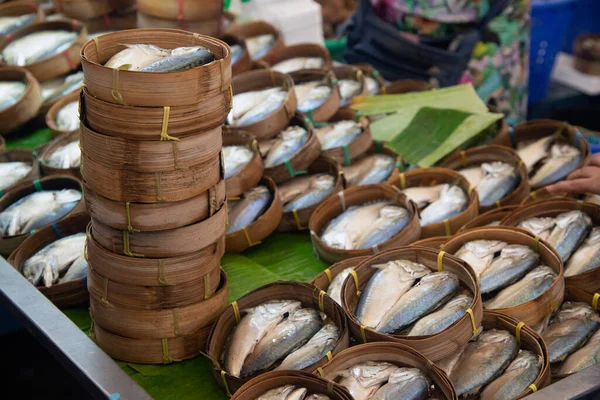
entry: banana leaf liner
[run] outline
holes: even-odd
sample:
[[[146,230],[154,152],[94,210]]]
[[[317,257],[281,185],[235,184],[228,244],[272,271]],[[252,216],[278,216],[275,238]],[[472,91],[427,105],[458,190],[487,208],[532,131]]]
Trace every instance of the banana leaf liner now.
[[[325,200],[308,207],[287,212],[284,212],[280,223],[277,229],[280,232],[285,232],[302,231],[307,230],[310,218],[315,209]],[[336,180],[331,196],[345,189],[345,181],[337,163],[333,160],[327,157],[319,156],[310,166],[307,170],[307,174],[327,173],[333,176]]]
[[[89,215],[83,211],[65,218],[55,224],[55,226],[47,226],[37,231],[20,244],[18,248],[11,254],[7,261],[11,265],[18,271],[22,273],[25,262],[43,248],[64,237],[83,232],[85,232],[86,227],[90,220]],[[54,284],[50,287],[46,287],[42,285],[37,286],[38,290],[54,304],[59,308],[68,308],[88,301],[89,295],[86,284],[82,278],[70,282]]]
[[[596,33],[587,33],[577,37],[575,41],[573,52],[574,57],[573,62],[573,67],[577,70],[588,75],[600,76],[600,59],[599,61],[597,51],[591,51],[586,49],[585,42],[588,41],[594,41],[596,46],[599,41],[600,43],[600,34]]]
[[[157,258],[176,257],[197,252],[215,242],[225,233],[225,229],[227,217],[227,207],[223,207],[212,216],[200,222],[178,228],[154,232],[130,232],[126,230],[118,230],[107,226],[92,218],[92,231],[94,239],[102,246],[113,253],[137,257],[146,257]]]
[[[270,191],[273,198],[271,203],[267,210],[249,225],[243,229],[226,235],[226,253],[238,253],[243,251],[258,244],[276,230],[281,220],[283,211],[281,202],[276,185],[270,178],[265,177],[258,183],[267,187]]]
[[[541,202],[551,200],[564,200],[575,199],[574,195],[567,193],[551,193],[545,188],[541,188],[530,192],[528,198],[524,199],[521,205],[528,205],[535,202]]]
[[[87,39],[87,27],[77,20],[64,19],[47,21],[32,24],[22,28],[12,34],[6,35],[0,39],[0,53],[13,41],[33,33],[43,31],[64,30],[77,33],[78,35],[76,39],[67,49],[62,52],[24,66],[37,80],[41,82],[47,80],[63,75],[75,69],[77,69],[81,62],[79,51]]]
[[[223,133],[223,146],[244,146],[253,151],[254,155],[250,162],[239,172],[225,181],[228,196],[233,197],[240,196],[246,190],[257,185],[262,178],[264,169],[262,159],[256,139],[242,130],[234,127],[224,126]]]
[[[87,157],[84,147],[81,158],[81,174],[87,185],[95,192],[103,197],[119,202],[137,202],[142,203],[165,202],[176,202],[195,197],[215,186],[219,181],[224,179],[224,171],[221,153],[217,153],[214,158],[194,167],[163,172],[141,172],[110,168]],[[148,158],[144,157],[140,159],[146,160]],[[168,156],[173,155],[170,151]]]
[[[432,381],[435,386],[435,390],[432,394],[432,398],[454,400],[458,399],[454,387],[444,372],[421,353],[409,347],[399,343],[389,342],[372,343],[362,344],[349,348],[338,354],[330,361],[315,373],[323,377],[331,382],[335,382],[335,380],[340,373],[358,364],[370,361],[388,362],[396,365],[400,367],[417,368],[426,374]]]
[[[133,7],[119,12],[118,10],[115,12],[83,21],[87,26],[89,34],[102,33],[109,31],[114,31],[130,29],[137,29],[137,10]]]
[[[400,80],[394,81],[388,84],[385,89],[385,94],[402,94],[415,92],[419,92],[431,90],[435,87],[428,82],[423,80],[411,79],[402,79]]]
[[[333,385],[329,382],[321,378],[307,372],[301,371],[272,371],[263,374],[245,384],[232,396],[232,400],[253,400],[270,390],[285,385],[294,385],[308,389],[308,394],[320,394],[325,395],[332,400],[352,400],[352,398],[345,388],[335,384]]]
[[[341,108],[329,119],[328,123],[332,123],[344,120],[352,120],[361,125],[362,129],[361,134],[348,144],[341,147],[338,147],[327,150],[323,150],[322,154],[333,159],[342,165],[350,165],[352,161],[367,153],[374,143],[372,137],[368,119],[359,112],[353,109],[344,107],[346,108]]]
[[[145,14],[161,18],[173,20],[210,20],[219,18],[223,11],[223,1],[207,0],[137,0],[138,11]]]
[[[223,18],[218,16],[216,18],[205,20],[170,19],[161,18],[137,11],[137,27],[142,28],[153,28],[176,29],[187,31],[209,36],[220,37],[223,30]]]
[[[381,74],[372,65],[365,63],[361,63],[357,64],[351,64],[352,66],[357,68],[361,70],[364,75],[372,78],[376,80],[380,86],[380,90],[378,94],[388,94],[385,80]]]
[[[436,249],[442,249],[444,245],[449,239],[449,237],[443,236],[439,236],[437,237],[433,237],[419,240],[412,244],[415,246],[419,246],[431,248]]]
[[[397,154],[390,149],[385,146],[385,142],[373,139],[371,145],[367,151],[362,155],[352,161],[351,165],[359,161],[363,158],[375,154],[384,154],[395,158],[396,160],[395,166],[388,178],[382,183],[393,184],[399,174],[405,172],[408,166],[401,156]],[[348,188],[354,186],[350,186],[349,179],[346,179]],[[342,166],[342,170],[344,169]]]
[[[232,72],[233,76],[239,75],[244,72],[250,71],[253,67],[253,63],[248,52],[245,40],[241,37],[229,34],[225,34],[223,40],[231,47],[236,44],[241,46],[243,50],[241,55],[236,62],[232,64]]]
[[[61,13],[71,18],[81,20],[85,20],[105,15],[110,13],[116,9],[116,5],[114,1],[92,0],[52,0],[55,6],[57,12]]]
[[[357,269],[355,268],[370,257],[355,257],[349,259],[343,260],[333,265],[325,270],[314,278],[309,282],[321,290],[327,291],[334,278],[340,273],[348,268]]]
[[[583,212],[591,217],[593,226],[600,226],[600,206],[590,203],[573,200],[563,199],[565,200],[550,200],[542,202],[537,202],[527,206],[523,206],[513,212],[503,219],[502,224],[509,226],[516,226],[523,221],[533,217],[555,217],[561,213],[578,210]],[[574,287],[589,292],[600,292],[600,265],[595,268],[575,276],[569,276],[564,278],[566,287]]]
[[[51,190],[74,189],[83,192],[82,183],[78,179],[64,175],[57,175],[39,179],[32,182],[24,181],[15,186],[4,194],[0,199],[0,211],[4,210],[17,201],[26,196],[34,193],[38,191]],[[34,233],[34,231],[26,233],[12,236],[4,236],[0,237],[0,256],[7,257],[26,239]],[[70,212],[56,222],[76,213],[85,211],[85,204],[82,199]]]
[[[28,14],[35,14],[34,20],[30,23],[34,23],[43,21],[45,17],[45,14],[43,10],[39,5],[39,4],[33,1],[12,1],[5,4],[0,5],[0,17],[11,17],[20,16]]]
[[[444,245],[444,250],[453,255],[465,244],[473,240],[498,240],[513,244],[526,245],[540,254],[540,263],[548,266],[556,272],[557,276],[552,284],[547,290],[537,297],[514,307],[500,309],[486,310],[500,313],[524,322],[530,326],[536,325],[558,308],[563,300],[565,286],[563,272],[563,264],[555,250],[544,241],[526,231],[519,228],[500,226],[502,227],[487,227],[471,229],[457,234]]]
[[[321,154],[321,146],[310,121],[302,114],[296,113],[290,121],[288,126],[298,126],[305,129],[308,133],[308,139],[296,153],[282,163],[268,167],[264,166],[264,175],[272,179],[277,184],[281,183],[302,175],[306,174],[306,171]]]
[[[3,190],[0,190],[0,199],[5,194],[17,187],[28,184],[36,179],[40,177],[39,166],[39,162],[37,156],[33,154],[31,150],[27,149],[5,149],[0,152],[0,163],[13,162],[25,162],[32,165],[32,170],[24,177],[13,185]],[[4,139],[0,135],[0,138]]]
[[[394,180],[393,185],[402,190],[412,187],[421,186],[430,186],[444,183],[457,185],[464,190],[468,197],[468,203],[466,209],[461,213],[454,217],[441,222],[422,227],[421,234],[421,238],[426,238],[442,236],[451,236],[460,230],[461,227],[479,215],[479,197],[477,192],[463,176],[452,170],[445,168],[435,168],[421,168],[404,173],[400,173]]]
[[[67,95],[60,97],[50,108],[46,116],[46,124],[50,129],[54,138],[61,135],[79,131],[79,127],[75,130],[71,131],[60,129],[57,125],[56,121],[58,112],[64,107],[70,103],[75,101],[79,101],[80,96],[78,92],[74,92]]]
[[[504,206],[499,208],[495,208],[491,210],[481,214],[463,226],[459,231],[460,232],[471,229],[480,227],[484,227],[488,226],[493,223],[495,223],[498,225],[502,225],[501,221],[507,216],[511,214],[511,213],[516,210],[521,206],[515,205],[508,206]]]
[[[333,356],[349,346],[349,337],[346,319],[343,311],[339,305],[332,300],[322,291],[310,284],[293,281],[279,281],[258,288],[245,295],[226,308],[216,321],[210,336],[207,347],[207,353],[212,363],[212,372],[218,384],[228,393],[235,393],[240,387],[251,379],[263,374],[257,373],[253,377],[245,378],[234,377],[227,372],[222,365],[222,355],[227,345],[228,339],[246,309],[257,306],[269,301],[278,300],[293,300],[300,301],[303,307],[319,310],[327,315],[339,329],[339,338],[329,357],[325,357],[314,364],[304,369],[305,372],[312,372],[316,368],[322,366]]]
[[[235,22],[229,26],[225,32],[225,34],[229,34],[247,39],[259,36],[265,34],[272,34],[275,38],[275,43],[269,52],[264,56],[257,60],[252,61],[265,61],[271,63],[270,61],[274,60],[275,53],[280,51],[285,47],[283,35],[279,29],[274,25],[264,21],[251,21],[249,22],[239,23]]]
[[[331,70],[319,69],[303,69],[305,70],[295,71],[288,74],[293,80],[295,85],[313,81],[321,81],[326,82],[331,89],[331,94],[322,105],[305,113],[314,126],[327,121],[334,116],[340,107],[340,94],[336,76]]]
[[[59,168],[53,167],[47,164],[47,160],[51,157],[53,153],[71,142],[79,140],[80,134],[78,130],[58,136],[57,136],[43,148],[39,155],[40,168],[44,176],[59,175],[67,175],[72,176],[81,180],[80,167],[66,168]]]
[[[331,69],[335,75],[338,80],[338,87],[339,85],[339,81],[343,79],[358,81],[360,84],[360,92],[351,98],[348,99],[348,104],[344,105],[349,107],[352,103],[352,99],[357,97],[369,95],[368,88],[365,81],[363,73],[360,69],[354,66],[341,64],[341,65],[332,67]],[[341,98],[341,103],[345,100]],[[341,96],[341,90],[340,92],[340,98]]]
[[[234,95],[250,91],[262,90],[274,87],[280,87],[288,93],[282,104],[274,111],[264,118],[254,123],[242,126],[233,126],[244,130],[255,136],[257,140],[269,139],[275,136],[289,125],[290,120],[294,117],[297,105],[297,101],[294,89],[294,84],[290,76],[273,71],[261,70],[256,70],[243,73],[234,77],[232,81],[233,91]]]
[[[110,333],[128,338],[139,339],[166,339],[177,338],[192,335],[199,330],[213,324],[227,306],[228,284],[225,272],[221,270],[221,281],[217,290],[210,298],[186,306],[156,310],[132,310],[121,308],[102,300],[93,293],[90,293],[90,312],[94,322]]]
[[[302,43],[283,47],[274,52],[274,55],[267,60],[256,63],[259,68],[269,68],[283,61],[299,57],[317,57],[323,59],[324,62],[323,69],[327,69],[331,67],[331,58],[329,53],[326,48],[321,45],[314,43]]]
[[[39,84],[32,74],[25,69],[18,67],[0,66],[0,79],[3,81],[20,81],[27,85],[26,90],[22,97],[13,105],[0,111],[0,120],[3,122],[0,125],[0,136],[7,134],[30,120],[36,116],[41,106],[43,101]]]
[[[117,282],[132,285],[152,287],[175,287],[190,281],[204,280],[206,276],[210,276],[214,270],[220,270],[220,261],[224,253],[225,244],[223,238],[219,238],[216,242],[197,252],[182,256],[165,258],[137,258],[115,254],[104,248],[96,242],[91,233],[91,229],[88,229],[87,255],[89,260],[94,266],[95,271],[102,276],[109,276],[112,282]]]
[[[81,56],[87,91],[92,96],[109,103],[143,107],[165,107],[196,106],[219,96],[228,98],[231,93],[230,48],[223,42],[214,38],[184,31],[165,29],[135,29],[108,33],[86,43],[81,49]],[[146,73],[108,68],[103,65],[114,55],[125,48],[126,44],[146,43],[169,49],[187,46],[205,46],[214,53],[216,60],[203,66],[180,72],[162,73]]]
[[[517,205],[527,198],[530,192],[528,172],[526,167],[516,152],[512,148],[495,145],[487,145],[472,148],[455,155],[444,160],[439,166],[445,168],[455,170],[480,165],[483,163],[498,161],[512,165],[516,169],[520,179],[520,182],[514,190],[491,206],[482,206],[480,203],[480,212],[486,212],[507,205]]]
[[[479,287],[475,273],[467,263],[441,250],[427,247],[407,246],[378,254],[362,262],[356,269],[357,279],[346,279],[342,288],[341,297],[344,310],[348,316],[351,335],[358,343],[363,343],[385,341],[399,343],[410,347],[433,361],[441,359],[453,353],[474,336],[481,323],[483,309]],[[435,272],[443,271],[455,274],[460,281],[460,292],[466,291],[473,297],[473,301],[469,309],[460,319],[440,333],[434,335],[420,336],[410,336],[395,334],[385,334],[377,332],[373,329],[363,326],[354,313],[359,300],[360,294],[371,277],[376,271],[371,265],[382,264],[398,259],[403,259],[420,263]]]
[[[411,201],[396,188],[386,184],[376,184],[347,189],[329,198],[319,205],[310,218],[309,225],[313,247],[318,258],[327,263],[333,264],[346,259],[362,256],[371,256],[385,250],[410,244],[419,239],[421,232],[417,210],[415,204]],[[409,222],[403,230],[387,241],[367,249],[343,250],[330,247],[323,243],[320,237],[327,226],[331,221],[352,206],[357,206],[380,200],[386,200],[394,205],[404,207],[410,214]]]

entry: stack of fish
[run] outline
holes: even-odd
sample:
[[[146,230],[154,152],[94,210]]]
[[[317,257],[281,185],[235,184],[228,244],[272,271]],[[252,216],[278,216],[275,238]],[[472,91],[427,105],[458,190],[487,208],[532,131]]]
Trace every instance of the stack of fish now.
[[[417,207],[421,210],[420,215],[421,226],[426,226],[444,221],[457,216],[466,210],[469,202],[467,195],[462,188],[456,185],[448,184],[441,184],[430,186],[418,186],[405,189],[402,192],[410,199],[416,203]]]
[[[468,179],[471,185],[475,187],[479,195],[480,205],[486,207],[492,206],[509,194],[516,188],[520,181],[517,170],[511,165],[503,162],[490,162],[457,171]]]
[[[256,398],[256,400],[330,400],[330,397],[324,394],[319,393],[315,393],[309,394],[309,390],[307,388],[298,386],[290,385],[286,385],[268,391]]]

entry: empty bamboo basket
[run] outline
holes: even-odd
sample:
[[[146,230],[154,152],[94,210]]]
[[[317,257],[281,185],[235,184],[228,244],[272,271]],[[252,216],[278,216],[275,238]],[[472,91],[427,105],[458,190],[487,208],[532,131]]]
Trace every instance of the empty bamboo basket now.
[[[0,81],[10,81],[21,82],[27,85],[25,92],[21,98],[14,104],[4,109],[0,110],[0,118],[3,122],[0,126],[0,136],[9,133],[30,120],[36,116],[43,102],[39,84],[32,74],[24,68],[16,67],[8,67],[4,66],[0,68]]]
[[[429,82],[421,80],[411,79],[404,79],[390,82],[385,88],[385,94],[402,94],[414,92],[418,92],[427,91],[433,89],[433,86]]]

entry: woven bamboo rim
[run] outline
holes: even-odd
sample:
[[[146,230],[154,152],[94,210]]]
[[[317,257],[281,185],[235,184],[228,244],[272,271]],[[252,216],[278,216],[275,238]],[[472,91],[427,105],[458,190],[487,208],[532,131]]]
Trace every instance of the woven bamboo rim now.
[[[433,237],[419,240],[412,244],[415,246],[419,246],[431,248],[436,249],[442,249],[444,245],[449,239],[448,237],[444,236],[441,236],[437,237]]]
[[[25,262],[43,248],[63,237],[69,236],[78,233],[85,232],[86,227],[90,219],[86,212],[81,212],[72,215],[56,223],[55,226],[48,226],[39,230],[25,240],[19,246],[11,255],[7,260],[17,271],[21,272]],[[59,308],[67,308],[79,304],[87,302],[89,295],[85,282],[81,278],[73,281],[59,284],[55,284],[50,287],[38,286],[38,290]]]
[[[153,287],[168,286],[174,286],[202,279],[212,271],[219,268],[221,259],[224,253],[224,238],[219,238],[216,242],[197,252],[179,257],[159,258],[134,258],[113,253],[103,247],[95,241],[88,228],[88,258],[94,266],[95,271],[104,276],[109,276],[112,282],[118,282],[133,285]]]
[[[310,218],[309,225],[313,247],[318,258],[325,262],[332,264],[349,258],[374,255],[384,250],[409,244],[419,239],[421,233],[421,229],[415,204],[411,201],[396,188],[390,185],[382,184],[368,185],[347,189],[329,198],[319,205]],[[328,223],[351,206],[366,204],[378,200],[387,200],[396,205],[406,208],[411,215],[408,223],[402,231],[387,241],[369,249],[347,250],[342,250],[329,247],[321,241],[320,236]]]
[[[105,15],[111,13],[116,8],[115,1],[83,0],[52,0],[58,12],[75,19],[85,20]]]
[[[269,62],[273,60],[275,53],[281,51],[285,46],[283,36],[280,31],[276,26],[264,21],[252,21],[250,22],[239,23],[235,22],[226,29],[225,34],[229,34],[242,37],[242,38],[247,39],[266,34],[272,34],[275,38],[275,43],[269,52],[264,56],[258,60],[254,61],[264,61]]]
[[[351,98],[349,102],[348,106],[350,106],[352,102],[352,98],[356,98],[361,96],[365,96],[369,95],[367,86],[362,71],[358,68],[354,66],[350,65],[340,65],[332,68],[331,69],[335,75],[338,80],[345,79],[353,80],[358,81],[361,85],[361,89],[359,93]]]
[[[597,43],[600,39],[600,35],[596,33],[587,33],[589,34],[584,34],[577,37],[574,46],[573,52],[574,56],[573,65],[575,69],[585,74],[591,75],[600,76],[600,63],[597,57],[597,55],[590,52],[583,47],[583,43],[587,40],[593,40]]]
[[[13,162],[25,162],[31,164],[32,168],[30,172],[18,182],[2,191],[0,189],[0,198],[6,193],[17,187],[28,184],[36,179],[40,177],[39,168],[39,162],[36,156],[32,152],[31,150],[25,149],[9,149],[0,151],[0,163]],[[4,140],[2,137],[2,141],[4,144]]]
[[[387,88],[386,86],[386,82],[382,75],[372,65],[364,63],[360,63],[358,64],[352,64],[352,66],[357,68],[361,70],[363,74],[376,80],[380,86],[380,90],[377,94],[388,94]]]
[[[339,373],[360,363],[372,361],[388,362],[403,367],[408,367],[417,368],[428,375],[436,387],[434,398],[442,398],[450,400],[454,400],[458,399],[452,384],[444,372],[421,353],[407,346],[398,343],[388,342],[361,344],[345,350],[337,355],[320,370],[317,370],[317,374],[332,382]]]
[[[175,20],[207,20],[216,19],[220,17],[223,11],[223,1],[206,0],[202,1],[194,0],[137,0],[138,10],[143,13],[149,15],[166,19]]]
[[[281,202],[276,185],[270,178],[264,177],[259,183],[266,186],[271,192],[273,199],[268,209],[251,224],[242,230],[226,235],[226,253],[238,253],[243,251],[258,244],[276,230],[281,220],[283,211]]]
[[[295,177],[303,175],[310,165],[318,158],[321,153],[321,146],[310,121],[302,113],[296,113],[290,121],[289,126],[299,126],[305,129],[308,133],[308,138],[305,144],[299,150],[283,163],[278,164],[273,166],[264,168],[264,175],[272,179],[277,184],[287,181]]]
[[[34,180],[32,183],[26,181],[15,186],[4,194],[0,199],[0,211],[5,209],[20,199],[37,191],[48,190],[75,189],[83,193],[82,183],[78,179],[64,175],[57,175]],[[4,236],[0,237],[0,255],[7,257],[27,238],[34,232],[27,233],[13,236]],[[59,221],[69,216],[85,210],[85,204],[81,200],[71,211],[62,218]]]
[[[591,216],[594,227],[600,225],[600,206],[592,203],[578,201],[565,199],[566,200],[550,200],[542,202],[537,202],[530,205],[521,207],[510,214],[502,220],[502,225],[512,226],[516,226],[523,221],[533,217],[555,217],[562,213],[577,210],[579,210]],[[565,277],[565,285],[568,287],[574,287],[589,292],[596,292],[600,291],[600,266],[578,275]]]
[[[113,13],[85,20],[89,34],[101,33],[109,31],[132,29],[137,29],[137,13],[135,8],[127,8],[129,9],[119,12],[119,10]]]
[[[527,205],[531,204],[535,202],[541,202],[551,200],[560,200],[575,199],[575,196],[573,194],[565,193],[549,193],[545,187],[544,187],[531,192],[530,192],[529,196],[520,204],[523,205]]]
[[[258,70],[246,72],[234,77],[232,84],[234,94],[238,94],[250,91],[267,89],[273,87],[281,87],[288,92],[284,101],[280,107],[265,118],[253,123],[239,128],[249,132],[259,140],[272,138],[284,129],[293,117],[297,106],[297,101],[293,86],[293,81],[290,76],[273,71]]]
[[[231,91],[230,84],[231,76],[229,47],[223,42],[217,39],[193,33],[167,29],[137,29],[108,33],[86,43],[81,50],[82,65],[85,75],[86,87],[90,95],[109,103],[123,104],[144,107],[176,107],[188,105],[197,105]],[[147,73],[135,71],[122,71],[103,66],[113,55],[122,50],[125,44],[146,43],[169,49],[177,47],[202,45],[208,48],[214,53],[216,60],[206,65],[186,71],[173,73]]]
[[[392,82],[386,86],[386,94],[402,94],[414,92],[418,92],[427,91],[433,89],[433,86],[429,82],[421,80],[411,79],[403,79]]]
[[[266,61],[257,63],[258,68],[269,68],[283,61],[294,58],[301,57],[315,57],[322,58],[324,62],[323,69],[327,69],[331,67],[331,58],[329,53],[326,48],[321,45],[313,43],[302,43],[283,47],[274,52],[273,57],[271,57]]]
[[[32,23],[40,22],[44,20],[45,16],[43,9],[39,5],[38,3],[31,1],[12,1],[5,4],[0,5],[0,16],[20,16],[33,13],[36,15]]]
[[[227,387],[230,393],[235,393],[248,379],[234,377],[229,374],[221,367],[220,360],[228,338],[239,320],[239,312],[266,302],[276,300],[294,300],[302,302],[302,306],[319,310],[331,318],[339,329],[339,338],[331,353],[332,357],[349,346],[349,337],[346,319],[341,307],[313,285],[292,281],[279,281],[258,288],[243,296],[226,308],[216,321],[207,346],[207,353],[212,362],[212,372],[219,385],[223,388]],[[327,363],[328,357],[322,359],[303,370],[310,373],[316,368]]]
[[[215,37],[220,37],[223,29],[223,17],[217,17],[213,19],[196,21],[184,19],[170,19],[160,18],[137,11],[137,27],[142,28],[152,28],[177,29]],[[190,2],[194,0],[187,0]]]
[[[563,272],[563,265],[557,253],[549,245],[539,238],[522,229],[502,226],[503,227],[487,227],[471,229],[457,234],[444,245],[444,250],[453,255],[466,243],[473,240],[500,240],[512,244],[518,244],[528,246],[540,254],[540,263],[551,268],[558,274],[550,288],[539,296],[515,307],[491,310],[509,316],[532,326],[538,324],[559,307],[563,300],[565,286]]]
[[[353,120],[359,123],[362,128],[362,133],[346,146],[334,148],[328,150],[324,150],[322,154],[333,159],[339,163],[346,166],[351,164],[351,162],[369,151],[374,142],[373,141],[369,124],[369,120],[358,111],[350,108],[340,108],[327,122],[332,123],[343,120]]]
[[[253,67],[253,63],[251,59],[244,39],[240,37],[229,34],[225,34],[223,39],[230,47],[237,44],[241,46],[243,50],[242,54],[236,62],[232,64],[232,72],[233,76],[239,75],[244,72],[250,71]]]
[[[254,154],[250,162],[239,172],[225,181],[227,193],[229,197],[234,197],[242,195],[244,191],[257,185],[262,178],[264,170],[263,163],[256,139],[252,136],[246,133],[244,130],[233,127],[225,126],[223,133],[223,146],[245,146],[251,150]]]
[[[594,310],[598,311],[600,306],[600,293],[587,292],[583,290],[573,287],[567,287],[565,293],[565,300],[583,302],[587,304],[591,305]]]
[[[102,299],[95,296],[94,293],[90,293],[90,310],[93,320],[105,330],[114,334],[129,338],[142,339],[156,339],[175,338],[194,334],[198,330],[212,324],[215,320],[227,306],[228,286],[226,274],[221,270],[221,282],[216,292],[208,299],[187,306],[158,310],[127,310],[102,301]]]
[[[172,338],[156,339],[133,339],[113,334],[105,330],[98,324],[94,323],[90,331],[91,336],[98,346],[111,357],[125,362],[145,364],[167,364],[197,357],[204,349],[212,326],[208,325],[199,329],[193,333]]]
[[[469,197],[469,201],[466,209],[457,216],[441,222],[422,227],[421,238],[425,238],[441,236],[450,236],[459,231],[462,226],[476,217],[479,213],[479,197],[477,192],[463,176],[452,170],[445,168],[422,168],[399,174],[394,180],[393,185],[403,190],[407,188],[418,186],[428,186],[446,183],[451,184],[455,184],[462,188]]]
[[[319,69],[304,69],[306,70],[295,71],[288,74],[293,80],[295,85],[311,81],[326,81],[332,90],[330,95],[321,106],[306,113],[313,124],[325,122],[335,115],[340,107],[340,94],[336,76],[331,70]]]
[[[477,333],[477,329],[481,323],[483,309],[479,287],[476,275],[467,263],[441,250],[427,247],[407,246],[377,254],[362,262],[356,269],[358,288],[354,279],[347,279],[344,283],[341,293],[342,305],[349,319],[349,324],[352,337],[359,343],[364,343],[376,341],[391,341],[411,347],[433,361],[441,359],[453,353],[466,343]],[[410,336],[391,334],[383,334],[362,325],[355,315],[354,311],[359,300],[359,295],[375,271],[371,266],[399,259],[404,259],[420,263],[435,272],[443,271],[453,273],[459,278],[462,290],[467,289],[473,297],[473,301],[470,307],[471,313],[465,313],[460,319],[440,333],[434,335],[420,336]]]
[[[486,212],[507,205],[517,205],[527,198],[530,191],[528,175],[527,169],[518,155],[512,148],[495,145],[489,145],[485,146],[480,146],[469,149],[444,160],[439,166],[454,170],[479,165],[486,162],[500,161],[511,165],[516,168],[520,178],[520,182],[513,191],[491,206],[484,206],[480,205],[480,212]]]
[[[368,259],[370,257],[357,257],[353,258],[347,259],[334,264],[318,275],[309,282],[321,290],[327,291],[331,283],[336,276],[347,268],[351,268],[355,270],[357,266]]]
[[[161,139],[177,138],[181,139],[208,131],[212,131],[223,124],[231,104],[231,92],[223,92],[199,104],[173,107],[134,107],[106,102],[92,96],[85,87],[82,92],[81,103],[81,119],[87,127],[101,134],[130,140],[143,141],[155,141]]]
[[[39,155],[40,165],[43,176],[58,175],[70,175],[81,180],[80,167],[66,168],[56,168],[46,164],[46,160],[56,151],[68,144],[79,139],[80,135],[78,130],[73,132],[64,134],[56,137],[43,148]]]
[[[136,257],[148,257],[157,258],[176,257],[197,252],[215,242],[225,233],[227,207],[223,207],[212,216],[200,222],[179,228],[154,232],[133,232],[117,230],[109,227],[92,218],[93,232],[94,239],[105,248],[115,253]]]
[[[4,135],[12,131],[35,117],[42,104],[43,100],[41,94],[41,90],[37,81],[30,72],[23,68],[3,66],[0,69],[0,79],[3,81],[20,81],[27,84],[26,91],[19,101],[11,106],[0,111],[0,120],[4,122],[0,126],[0,135]]]
[[[323,201],[306,208],[284,212],[280,223],[277,230],[281,232],[302,231],[307,230],[310,218],[313,213]],[[307,171],[308,174],[327,173],[335,177],[335,184],[332,193],[332,195],[340,192],[345,189],[345,181],[337,163],[332,159],[320,155],[308,168]]]
[[[77,69],[81,62],[79,55],[79,51],[81,47],[85,42],[87,38],[87,27],[76,20],[64,19],[49,21],[36,23],[22,28],[12,34],[4,36],[0,41],[0,53],[4,50],[8,44],[15,40],[36,32],[51,30],[64,30],[78,33],[77,39],[63,52],[32,63],[23,67],[29,71],[39,81],[45,81],[65,74],[72,70]]]
[[[507,216],[520,207],[516,205],[512,205],[510,206],[504,206],[499,208],[495,208],[491,210],[481,214],[463,226],[459,231],[460,232],[470,229],[481,227],[485,227],[494,222],[500,222]]]
[[[68,134],[74,132],[79,132],[79,128],[75,130],[71,131],[63,130],[58,128],[56,124],[56,120],[58,112],[65,106],[74,101],[78,101],[80,96],[78,92],[74,92],[67,95],[60,97],[50,108],[46,116],[46,124],[52,132],[53,138],[63,134]]]

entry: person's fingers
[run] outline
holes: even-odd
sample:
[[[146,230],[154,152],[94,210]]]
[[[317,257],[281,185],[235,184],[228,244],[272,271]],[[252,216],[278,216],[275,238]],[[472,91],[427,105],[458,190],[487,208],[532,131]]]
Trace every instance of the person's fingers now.
[[[568,175],[567,180],[574,180],[584,178],[591,178],[595,177],[600,178],[600,168],[593,166],[587,166],[582,168],[581,168],[574,171],[570,174]]]
[[[581,179],[562,181],[557,183],[549,186],[546,188],[549,193],[558,193],[563,192],[579,194],[590,192],[594,193],[593,186],[594,188],[594,180],[590,178]]]
[[[596,153],[598,154],[594,154],[592,157],[591,156],[586,164],[586,165],[600,167],[600,153]]]

